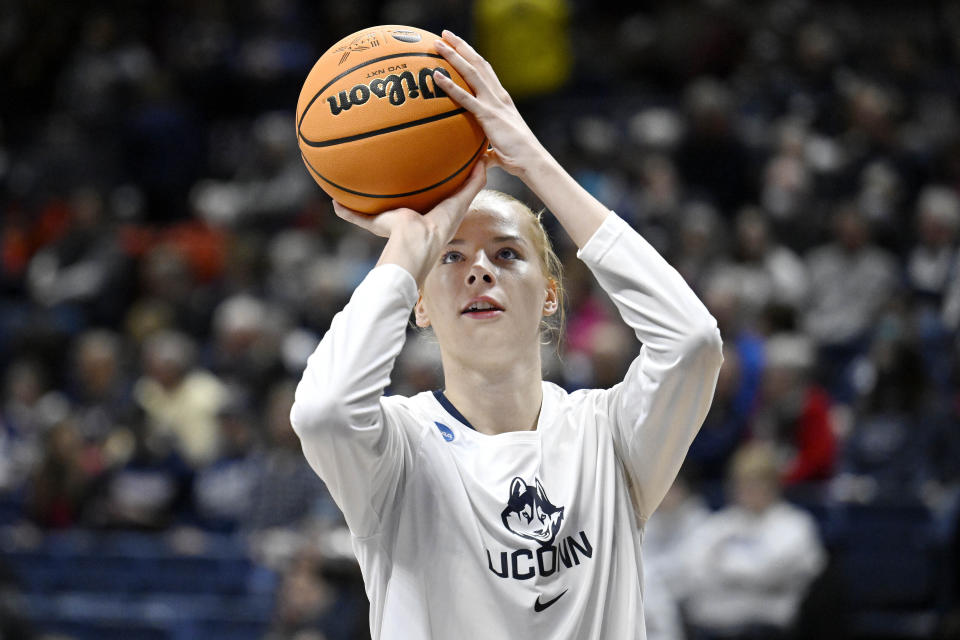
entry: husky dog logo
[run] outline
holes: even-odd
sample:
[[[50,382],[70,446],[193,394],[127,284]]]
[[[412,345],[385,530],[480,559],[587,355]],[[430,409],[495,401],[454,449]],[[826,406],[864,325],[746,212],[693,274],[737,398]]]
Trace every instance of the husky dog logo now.
[[[539,480],[535,478],[535,486],[527,485],[521,477],[515,477],[511,483],[508,504],[502,515],[502,521],[509,531],[523,538],[535,540],[545,547],[553,543],[562,522],[565,508],[553,505],[547,497]]]

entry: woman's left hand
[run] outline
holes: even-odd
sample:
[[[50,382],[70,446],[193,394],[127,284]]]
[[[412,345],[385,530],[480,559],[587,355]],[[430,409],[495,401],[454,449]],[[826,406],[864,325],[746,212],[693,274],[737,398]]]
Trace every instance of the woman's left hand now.
[[[546,150],[523,119],[509,94],[503,87],[490,64],[462,39],[445,29],[442,40],[435,41],[436,51],[462,75],[475,94],[471,93],[437,72],[433,75],[435,83],[454,101],[473,115],[481,125],[493,148],[486,156],[490,164],[496,164],[521,179],[556,217],[578,247],[583,247],[609,215],[610,211],[572,178]]]
[[[470,112],[478,120],[493,148],[487,154],[493,164],[497,164],[510,173],[523,179],[526,171],[546,152],[520,114],[508,92],[504,89],[491,65],[465,41],[448,30],[443,30],[442,39],[435,42],[435,48],[460,74],[474,91],[473,95],[442,74],[434,74],[435,83],[455,102]]]

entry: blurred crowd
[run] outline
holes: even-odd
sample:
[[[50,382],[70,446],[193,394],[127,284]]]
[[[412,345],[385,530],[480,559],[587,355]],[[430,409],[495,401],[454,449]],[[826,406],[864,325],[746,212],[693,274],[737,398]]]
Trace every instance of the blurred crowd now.
[[[949,502],[960,487],[960,8],[952,3],[683,0],[624,9],[614,2],[465,2],[248,0],[244,2],[70,3],[11,3],[0,16],[0,427],[0,490],[7,526],[52,530],[81,528],[230,534],[250,541],[251,554],[284,574],[272,638],[353,637],[332,622],[324,564],[345,557],[340,513],[304,459],[288,421],[293,389],[312,349],[378,255],[381,242],[342,223],[300,162],[292,110],[312,62],[337,38],[371,24],[397,23],[465,33],[497,66],[538,136],[583,185],[649,239],[683,275],[718,319],[726,350],[714,403],[667,504],[649,522],[648,575],[676,600],[650,606],[665,638],[685,627],[706,635],[789,628],[807,588],[826,564],[815,524],[796,504],[920,502],[935,511]],[[565,337],[545,352],[545,376],[568,389],[615,385],[636,353],[635,341],[554,223],[568,290]],[[412,328],[389,393],[411,393],[442,385],[437,344]],[[529,95],[507,82],[539,50],[571,50],[552,90]],[[535,197],[508,175],[494,171],[488,183],[539,207]],[[513,40],[488,37],[509,24]],[[686,536],[699,554],[677,552]],[[522,40],[523,56],[501,49]],[[770,539],[770,563],[757,560]]]

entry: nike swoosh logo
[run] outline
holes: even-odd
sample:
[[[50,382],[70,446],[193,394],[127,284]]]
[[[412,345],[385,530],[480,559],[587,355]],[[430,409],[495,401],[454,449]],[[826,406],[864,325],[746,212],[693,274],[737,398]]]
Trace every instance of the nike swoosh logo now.
[[[540,601],[540,596],[538,595],[534,605],[534,610],[537,612],[542,612],[560,599],[567,591],[566,589],[558,595],[552,599],[546,602],[542,603]]]

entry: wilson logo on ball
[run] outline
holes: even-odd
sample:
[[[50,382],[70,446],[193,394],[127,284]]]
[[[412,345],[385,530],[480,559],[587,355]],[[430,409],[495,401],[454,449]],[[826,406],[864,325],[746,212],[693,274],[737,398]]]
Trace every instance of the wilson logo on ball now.
[[[444,91],[436,86],[433,74],[440,73],[450,78],[450,73],[442,67],[430,68],[425,67],[420,69],[416,79],[411,71],[405,71],[400,74],[391,74],[382,78],[376,78],[367,84],[357,84],[349,90],[339,91],[337,95],[328,97],[327,101],[332,115],[336,116],[354,106],[359,106],[368,102],[372,96],[379,99],[388,98],[390,104],[396,106],[404,104],[408,98],[413,99],[421,98],[428,99],[447,97]]]

